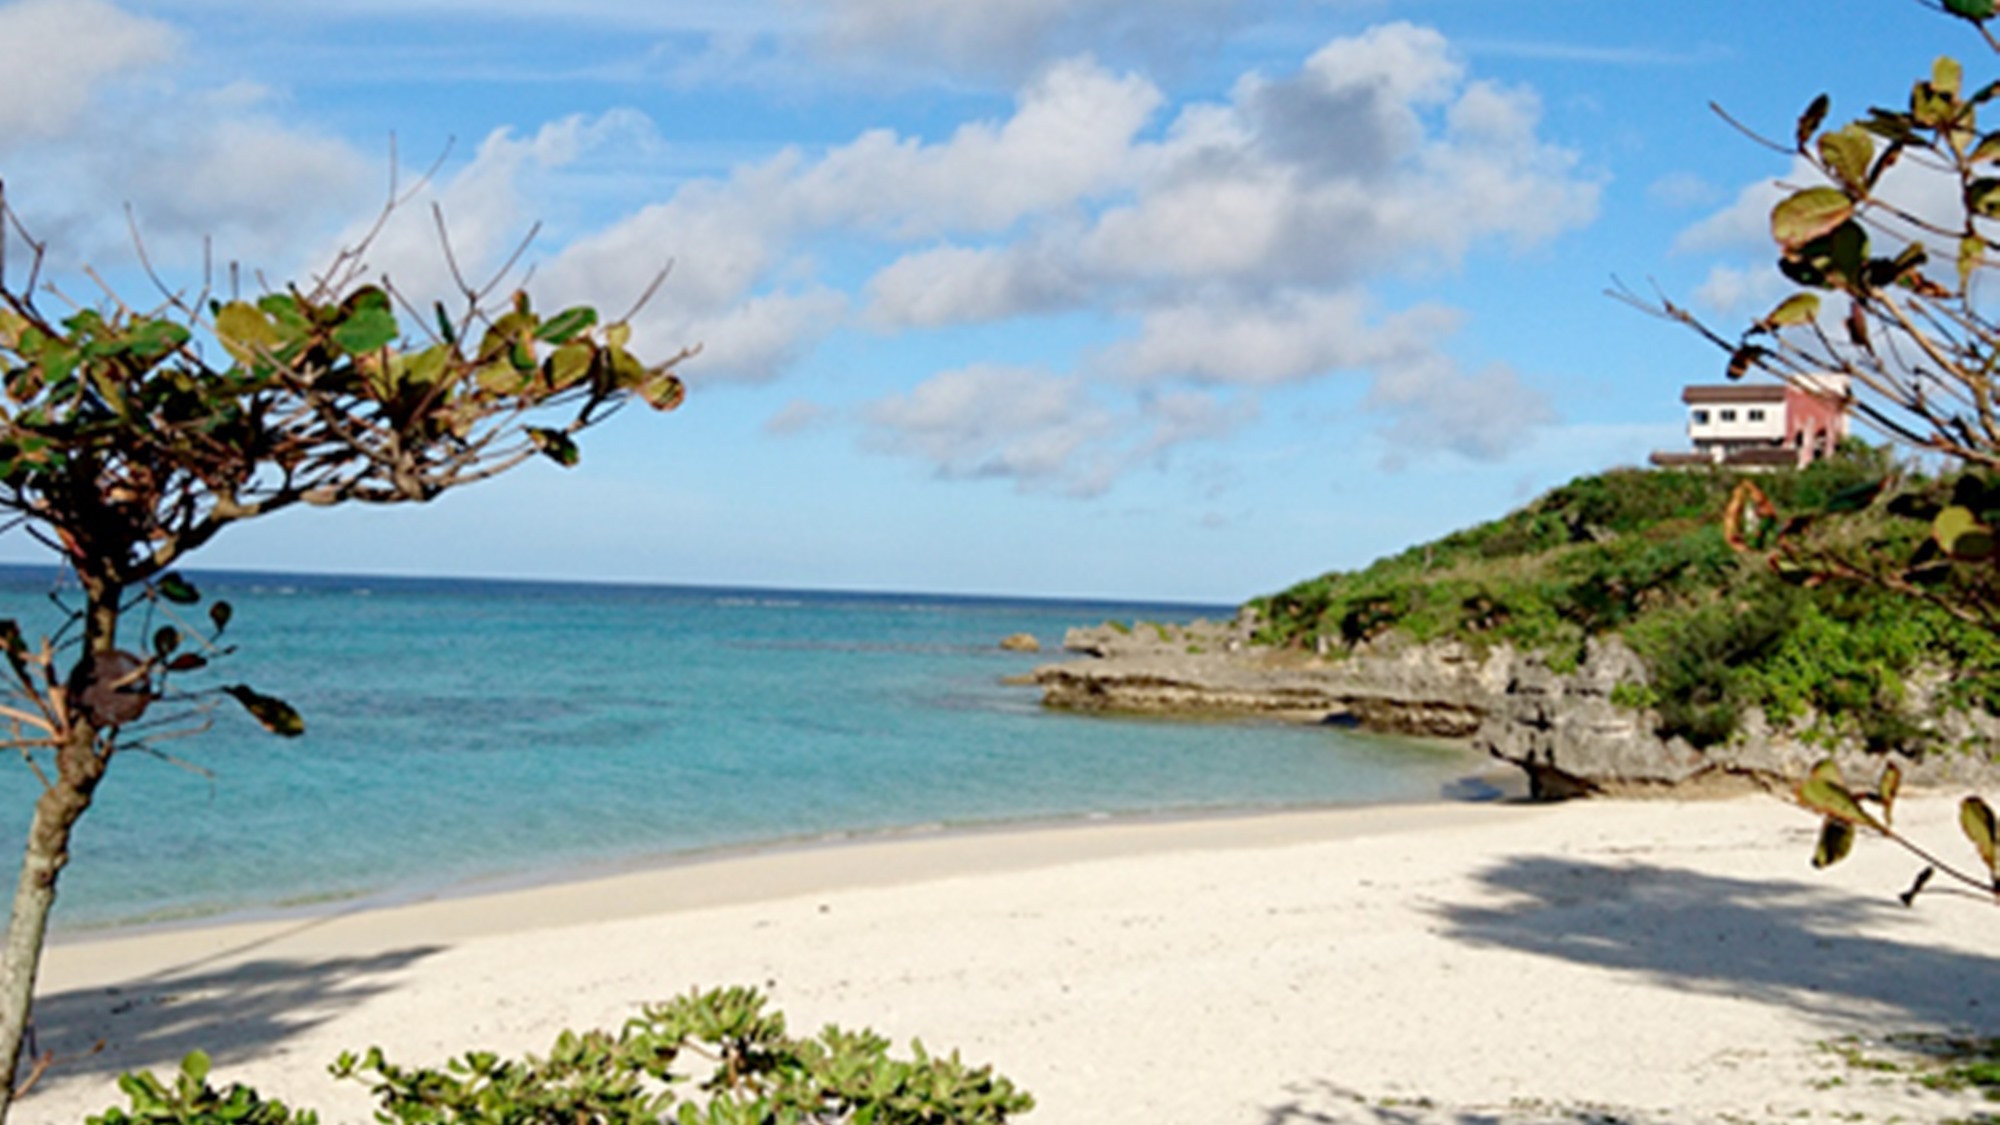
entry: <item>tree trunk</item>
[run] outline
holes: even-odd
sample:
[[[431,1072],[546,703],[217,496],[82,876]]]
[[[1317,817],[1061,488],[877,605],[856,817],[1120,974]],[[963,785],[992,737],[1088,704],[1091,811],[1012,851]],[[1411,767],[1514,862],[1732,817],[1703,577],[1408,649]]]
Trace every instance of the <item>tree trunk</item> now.
[[[5,1125],[14,1095],[41,957],[60,872],[69,860],[69,846],[74,826],[88,809],[112,755],[91,716],[71,707],[69,731],[56,753],[57,778],[36,802],[9,921],[0,951],[0,1125]],[[121,590],[115,583],[95,582],[83,575],[87,601],[84,647],[71,687],[79,686],[97,656],[114,652]]]
[[[94,731],[85,724],[59,754],[64,760],[60,778],[37,802],[25,850],[11,915],[0,952],[0,1125],[4,1125],[11,1104],[49,917],[55,900],[57,877],[69,858],[69,844],[74,825],[90,805],[93,792],[104,771],[105,760],[96,752]]]

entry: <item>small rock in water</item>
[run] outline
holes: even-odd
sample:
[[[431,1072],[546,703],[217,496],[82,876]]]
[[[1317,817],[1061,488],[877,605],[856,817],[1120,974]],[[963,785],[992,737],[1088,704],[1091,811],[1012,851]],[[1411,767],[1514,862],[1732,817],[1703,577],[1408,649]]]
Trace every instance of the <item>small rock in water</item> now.
[[[1007,637],[1000,642],[1000,647],[1006,651],[1035,653],[1041,651],[1041,646],[1036,637],[1028,633],[1017,633]]]

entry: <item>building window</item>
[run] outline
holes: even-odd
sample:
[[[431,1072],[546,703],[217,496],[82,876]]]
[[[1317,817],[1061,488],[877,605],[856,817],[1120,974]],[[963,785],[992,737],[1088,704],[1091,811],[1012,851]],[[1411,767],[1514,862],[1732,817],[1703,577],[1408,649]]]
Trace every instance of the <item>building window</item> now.
[[[1705,409],[1696,409],[1692,411],[1692,420],[1695,425],[1705,425],[1709,423],[1710,419],[1710,412]]]
[[[1762,409],[1754,408],[1747,411],[1747,420],[1751,422],[1760,422],[1765,420],[1765,411]]]
[[[1732,409],[1724,409],[1720,411],[1720,421],[1727,423],[1736,421],[1736,411]]]

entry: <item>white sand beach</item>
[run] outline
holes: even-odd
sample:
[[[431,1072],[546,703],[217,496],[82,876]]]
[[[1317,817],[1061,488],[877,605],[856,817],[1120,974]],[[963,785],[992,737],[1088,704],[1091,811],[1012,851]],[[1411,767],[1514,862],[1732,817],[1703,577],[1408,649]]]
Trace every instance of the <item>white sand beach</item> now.
[[[378,1044],[402,1062],[438,1062],[469,1047],[540,1051],[561,1027],[615,1026],[643,1003],[700,985],[763,984],[799,1030],[839,1021],[991,1063],[1037,1097],[1040,1124],[1578,1121],[1599,1110],[1635,1121],[1942,1119],[1978,1104],[1845,1064],[1822,1042],[1894,1031],[2000,1031],[2000,911],[1973,898],[1932,895],[1909,911],[1894,900],[1918,865],[1886,843],[1864,839],[1850,862],[1823,874],[1807,866],[1816,822],[1770,797],[1701,802],[1587,802],[1560,806],[1438,805],[921,837],[729,858],[582,882],[319,917],[66,941],[50,952],[37,1011],[41,1045],[68,1058],[16,1111],[19,1122],[73,1122],[118,1102],[114,1075],[130,1066],[168,1067],[195,1046],[214,1054],[218,1072],[345,1122],[368,1120],[366,1091],[324,1075],[338,1051]],[[1967,855],[1948,798],[1910,801],[1901,818],[1951,856]]]

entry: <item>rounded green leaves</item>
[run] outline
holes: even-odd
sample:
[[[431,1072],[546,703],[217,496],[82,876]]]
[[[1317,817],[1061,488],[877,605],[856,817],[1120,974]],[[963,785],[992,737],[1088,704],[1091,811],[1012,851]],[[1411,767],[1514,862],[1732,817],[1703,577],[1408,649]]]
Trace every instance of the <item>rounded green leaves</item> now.
[[[1801,190],[1781,201],[1773,210],[1771,221],[1773,237],[1786,251],[1795,251],[1831,232],[1854,216],[1854,203],[1845,192],[1835,188],[1822,186]]]

